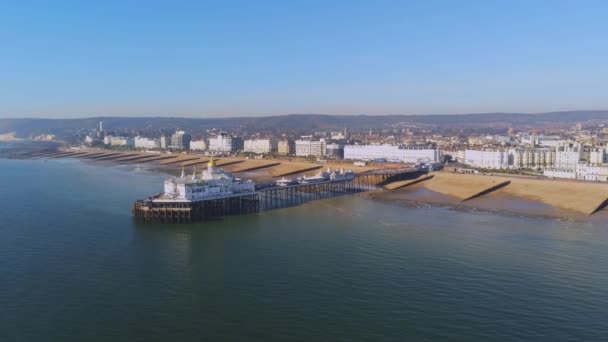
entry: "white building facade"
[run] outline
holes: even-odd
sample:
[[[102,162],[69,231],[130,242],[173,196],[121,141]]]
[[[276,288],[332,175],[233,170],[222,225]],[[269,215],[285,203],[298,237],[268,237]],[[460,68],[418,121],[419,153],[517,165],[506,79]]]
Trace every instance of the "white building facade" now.
[[[244,152],[249,152],[259,154],[274,153],[278,153],[278,141],[273,138],[268,139],[249,139],[244,141]]]
[[[401,148],[400,146],[392,145],[346,145],[344,148],[344,159],[353,160],[372,160],[381,159],[394,162],[416,163],[421,161],[434,162],[439,162],[441,157],[440,151],[437,149],[421,148]]]
[[[608,165],[604,166],[600,165],[592,165],[578,164],[576,170],[576,179],[589,181],[593,181],[608,182]]]
[[[222,132],[216,136],[209,139],[209,151],[215,152],[226,153],[230,153],[237,152],[244,149],[244,145],[243,141],[241,137],[233,137],[224,132]]]
[[[515,169],[533,169],[553,167],[555,164],[555,152],[553,149],[545,148],[518,148],[509,150],[510,160],[510,166]]]
[[[295,153],[295,144],[293,141],[289,140],[282,140],[278,142],[278,154],[286,155],[290,155]]]
[[[229,136],[223,133],[221,133],[215,137],[210,138],[209,141],[209,150],[215,152],[231,152],[232,150],[232,137]]]
[[[598,149],[593,149],[590,151],[590,155],[589,160],[590,164],[597,165],[602,164],[606,162],[606,149],[604,148],[596,148]]]
[[[215,161],[211,159],[206,170],[203,170],[199,176],[195,172],[190,176],[186,176],[183,170],[181,177],[172,177],[165,180],[164,185],[164,194],[160,197],[153,200],[156,202],[178,202],[197,201],[212,198],[216,198],[227,197],[243,193],[255,193],[255,183],[235,178],[230,174],[216,167]]]
[[[473,167],[489,169],[505,169],[509,168],[509,153],[506,151],[478,150],[465,150],[464,164],[466,164]]]
[[[110,137],[110,145],[113,146],[125,146],[132,147],[134,146],[134,142],[133,139],[126,137],[122,137],[118,136],[120,137]]]
[[[301,139],[295,141],[295,152],[296,156],[300,156],[305,157],[312,156],[321,157],[325,155],[325,140],[317,140],[319,141],[313,140]]]
[[[557,150],[555,156],[555,162],[554,166],[558,169],[566,169],[575,170],[580,161],[582,149],[578,147],[565,147]]]
[[[160,142],[155,139],[152,139],[139,136],[134,137],[134,147],[136,148],[149,149],[159,148],[160,146]]]
[[[543,171],[543,175],[550,178],[555,178],[572,179],[572,180],[576,179],[576,171],[573,169],[565,169],[549,168],[544,170]]]
[[[190,142],[190,150],[199,151],[203,151],[207,150],[207,145],[206,141],[201,139],[202,140],[194,140]]]

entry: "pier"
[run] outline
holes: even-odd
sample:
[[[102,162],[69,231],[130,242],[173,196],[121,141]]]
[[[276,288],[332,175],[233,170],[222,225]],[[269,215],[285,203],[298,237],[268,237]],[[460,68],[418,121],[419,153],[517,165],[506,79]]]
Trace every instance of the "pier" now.
[[[271,210],[297,206],[312,201],[354,194],[367,191],[379,189],[388,182],[400,180],[414,179],[427,172],[413,169],[400,169],[398,170],[378,170],[374,172],[357,174],[354,178],[346,180],[330,180],[316,183],[279,186],[274,183],[267,183],[257,184],[254,192],[209,198],[197,201],[170,201],[156,202],[151,199],[135,201],[132,211],[135,220],[144,223],[190,223],[216,219],[223,216],[251,214]]]
[[[194,202],[167,202],[157,203],[140,200],[136,201],[133,206],[133,214],[136,221],[147,223],[187,223],[198,222],[231,215],[241,215],[260,212],[260,208],[259,193],[253,193],[251,194],[242,194],[231,196],[227,196],[216,198],[212,198]]]

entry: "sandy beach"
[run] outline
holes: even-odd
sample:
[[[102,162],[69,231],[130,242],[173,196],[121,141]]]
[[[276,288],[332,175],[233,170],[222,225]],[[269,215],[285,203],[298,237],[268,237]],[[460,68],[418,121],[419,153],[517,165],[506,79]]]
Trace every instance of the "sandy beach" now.
[[[338,161],[329,161],[325,163],[314,162],[303,158],[277,158],[249,159],[242,157],[215,157],[218,166],[240,177],[252,179],[256,181],[269,181],[273,179],[284,177],[297,177],[314,174],[325,168],[338,169],[349,169],[358,173],[388,167],[400,167],[389,163],[365,166],[354,166],[352,162]],[[180,173],[182,169],[190,173],[205,167],[211,157],[196,152],[180,153],[161,153],[130,151],[123,151],[89,148],[82,148],[78,149],[64,149],[39,155],[34,154],[33,157],[77,158],[90,162],[104,164],[142,164],[152,169],[174,175]]]
[[[434,172],[426,179],[410,186],[407,184],[389,185],[387,191],[373,194],[372,197],[383,200],[399,200],[476,208],[495,211],[505,211],[533,215],[557,217],[587,217],[603,210],[608,200],[608,184],[564,180],[542,179],[532,179],[516,177],[492,176],[465,174],[458,174],[446,172]]]

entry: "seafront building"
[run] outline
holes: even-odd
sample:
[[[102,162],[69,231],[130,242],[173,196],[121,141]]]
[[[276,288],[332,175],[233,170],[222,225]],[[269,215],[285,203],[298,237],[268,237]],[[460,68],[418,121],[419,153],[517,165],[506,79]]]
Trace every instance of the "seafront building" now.
[[[332,143],[330,144],[326,144],[325,149],[325,155],[332,158],[342,159],[344,156],[344,145],[342,144],[336,143]]]
[[[596,165],[605,163],[608,161],[606,157],[606,153],[607,153],[605,148],[592,148],[589,154],[589,163],[593,165]]]
[[[282,140],[278,142],[278,154],[283,155],[291,155],[295,154],[295,145],[294,141],[288,139],[286,140]]]
[[[171,144],[170,148],[182,150],[188,150],[190,147],[191,138],[190,134],[189,134],[184,131],[178,131],[176,132],[171,137]]]
[[[163,149],[167,149],[170,147],[171,143],[170,137],[166,136],[167,135],[162,135],[160,138],[160,147]]]
[[[510,168],[517,169],[535,169],[555,166],[555,150],[548,148],[517,148],[509,150]]]
[[[221,153],[235,153],[244,150],[244,142],[241,137],[231,136],[224,132],[220,132],[218,135],[209,139],[209,151]]]
[[[579,146],[575,146],[573,147],[560,147],[555,153],[555,162],[554,166],[558,169],[562,169],[575,170],[581,158],[582,148]]]
[[[303,137],[303,139],[295,140],[295,152],[296,156],[307,157],[312,156],[319,157],[323,157],[325,154],[325,150],[326,144],[324,139],[317,140],[313,140],[309,137]]]
[[[557,150],[550,148],[514,148],[507,151],[490,149],[482,150],[477,150],[469,149],[465,150],[464,164],[474,167],[492,169],[543,169],[547,168],[555,170],[575,170],[581,159],[583,149],[579,146],[567,147],[561,146]],[[599,152],[593,157],[596,161],[602,160]]]
[[[576,168],[576,179],[581,180],[591,181],[595,181],[608,182],[608,165],[592,165],[578,164]]]
[[[194,140],[190,142],[190,150],[197,151],[206,151],[207,149],[207,142],[203,139],[199,140]]]
[[[108,136],[106,140],[104,137],[104,144],[105,142],[107,146],[108,145],[115,147],[121,146],[128,147],[134,147],[134,140],[131,138],[119,136]]]
[[[134,141],[134,146],[135,148],[148,149],[152,149],[159,148],[160,146],[160,141],[156,140],[157,139],[152,139],[139,136],[137,136],[133,139]]]
[[[505,169],[509,168],[509,154],[507,151],[487,150],[470,150],[466,149],[464,156],[464,163],[471,166],[479,168],[490,169]]]
[[[515,148],[508,151],[494,150],[465,150],[464,164],[472,167],[486,169],[533,169],[542,170],[544,176],[551,178],[556,178],[591,181],[608,182],[608,165],[604,163],[605,159],[605,149],[596,147],[589,152],[589,162],[582,160],[582,146],[560,146],[557,151],[551,148]]]
[[[569,169],[568,169],[546,168],[548,169],[543,170],[543,174],[545,177],[554,178],[571,179],[573,180],[577,178],[576,175],[576,171],[577,170]]]
[[[259,154],[278,153],[278,141],[274,138],[269,138],[267,139],[249,139],[244,141],[244,147],[243,152],[249,152]]]
[[[384,144],[386,145],[348,145],[344,146],[344,159],[353,160],[384,160],[393,162],[416,163],[421,161],[432,162],[439,162],[441,157],[440,151],[436,149],[424,147],[412,147]]]

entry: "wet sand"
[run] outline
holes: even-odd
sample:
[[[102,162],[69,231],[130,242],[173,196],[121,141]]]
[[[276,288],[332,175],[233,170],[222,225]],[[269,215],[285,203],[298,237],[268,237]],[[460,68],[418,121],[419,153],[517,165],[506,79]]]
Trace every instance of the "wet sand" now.
[[[493,212],[524,216],[581,220],[587,220],[589,216],[576,211],[560,209],[544,203],[530,200],[513,196],[503,193],[493,193],[467,201],[463,202],[460,198],[431,190],[421,184],[413,185],[413,186],[392,191],[382,191],[369,193],[368,197],[376,200],[397,203],[410,206],[426,206],[430,205],[450,207],[456,210]],[[608,215],[604,216],[602,211],[594,220],[599,221],[604,220],[608,220]]]
[[[605,205],[608,200],[608,184],[564,180],[534,179],[498,176],[467,175],[444,172],[434,172],[432,178],[413,185],[375,195],[371,197],[386,200],[403,200],[415,203],[433,203],[461,207],[474,208],[491,211],[503,211],[527,215],[574,218],[583,218],[592,215],[604,215]]]
[[[436,172],[434,178],[425,184],[429,189],[463,198],[471,193],[471,188],[479,190],[500,182],[510,181],[508,185],[494,192],[494,194],[504,194],[531,201],[544,203],[562,210],[572,211],[588,215],[593,214],[608,198],[608,184],[603,183],[546,179],[534,179],[514,177],[455,174],[446,172]]]

